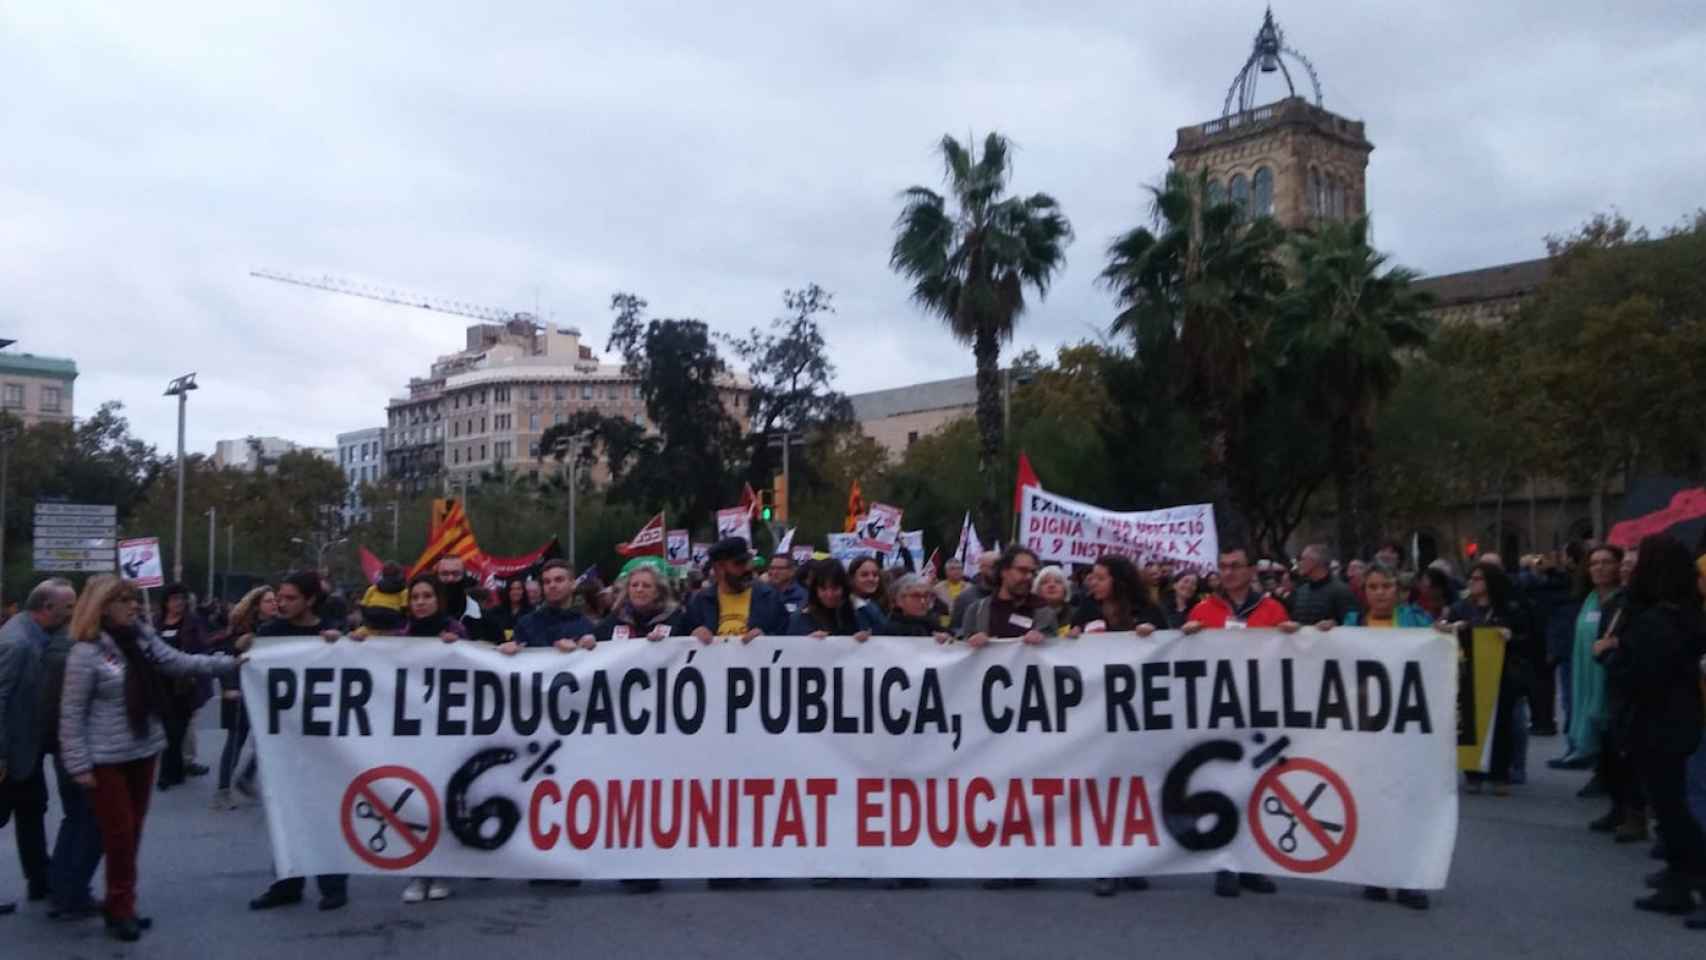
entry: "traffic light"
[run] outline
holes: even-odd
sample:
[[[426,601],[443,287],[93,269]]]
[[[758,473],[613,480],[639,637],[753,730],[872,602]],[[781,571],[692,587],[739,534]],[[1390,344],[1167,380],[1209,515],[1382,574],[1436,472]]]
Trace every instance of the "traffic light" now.
[[[771,523],[774,518],[773,493],[767,489],[758,491],[760,519],[765,523]]]
[[[786,523],[789,518],[787,473],[780,473],[773,476],[773,486],[771,492],[771,502],[773,507],[775,522]]]

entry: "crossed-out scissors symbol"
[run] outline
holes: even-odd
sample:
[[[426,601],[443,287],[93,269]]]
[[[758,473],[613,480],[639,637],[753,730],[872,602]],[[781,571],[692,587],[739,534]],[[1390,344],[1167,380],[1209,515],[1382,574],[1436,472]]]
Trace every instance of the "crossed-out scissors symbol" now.
[[[1299,821],[1298,815],[1293,813],[1278,797],[1270,795],[1263,801],[1263,809],[1266,814],[1283,817],[1290,822],[1287,829],[1278,839],[1277,844],[1281,851],[1288,854],[1293,853],[1297,850],[1298,842],[1295,836]],[[1309,811],[1327,787],[1328,783],[1323,782],[1317,784],[1303,805],[1303,811]],[[1316,819],[1316,824],[1326,831],[1337,833],[1343,831],[1343,825],[1322,820]]]
[[[383,853],[389,845],[385,834],[390,822],[377,811],[368,801],[362,800],[355,805],[355,815],[360,819],[377,821],[378,826],[368,841],[368,848],[375,853]],[[406,787],[390,809],[392,814],[400,814],[402,808],[416,791],[413,787]],[[429,829],[428,825],[403,821],[404,825],[424,834]]]

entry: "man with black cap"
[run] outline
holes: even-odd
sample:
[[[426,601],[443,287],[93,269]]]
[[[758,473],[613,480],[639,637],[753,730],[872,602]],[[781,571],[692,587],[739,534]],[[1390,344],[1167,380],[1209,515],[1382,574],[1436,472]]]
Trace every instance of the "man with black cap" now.
[[[767,585],[756,581],[750,567],[752,557],[745,538],[731,537],[716,542],[708,552],[714,581],[688,602],[686,621],[691,633],[702,642],[709,643],[715,636],[739,636],[744,643],[761,634],[786,634],[789,615],[779,595]]]

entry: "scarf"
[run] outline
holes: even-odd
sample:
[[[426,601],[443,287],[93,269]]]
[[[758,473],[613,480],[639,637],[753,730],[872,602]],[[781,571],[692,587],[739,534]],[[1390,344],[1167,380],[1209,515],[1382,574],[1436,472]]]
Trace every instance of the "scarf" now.
[[[410,618],[406,632],[406,636],[417,637],[438,637],[447,629],[450,618],[441,612],[423,619]]]
[[[133,732],[139,738],[148,735],[150,716],[163,718],[167,700],[167,689],[159,670],[142,648],[142,635],[135,625],[121,627],[107,627],[107,633],[126,660],[125,681],[126,714]]]

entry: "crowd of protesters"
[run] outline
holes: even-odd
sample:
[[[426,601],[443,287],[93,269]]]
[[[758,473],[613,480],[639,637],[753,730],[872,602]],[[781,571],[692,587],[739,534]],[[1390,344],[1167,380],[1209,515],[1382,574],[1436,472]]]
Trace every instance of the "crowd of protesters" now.
[[[389,563],[352,605],[315,572],[297,573],[247,592],[234,606],[195,607],[187,589],[167,587],[158,611],[144,611],[136,585],[109,575],[92,577],[79,595],[65,579],[43,580],[0,631],[0,824],[12,814],[29,899],[50,901],[50,916],[67,920],[100,916],[117,939],[136,940],[152,923],[137,912],[137,853],[150,795],[211,772],[198,761],[193,718],[217,694],[224,740],[212,806],[223,811],[255,797],[257,772],[237,679],[238,665],[257,637],[318,635],[330,642],[405,637],[441,643],[483,642],[508,655],[539,647],[569,653],[608,642],[690,635],[703,642],[761,636],[908,636],[979,648],[999,639],[1039,645],[1091,633],[1261,629],[1430,627],[1454,633],[1492,627],[1504,638],[1504,660],[1486,769],[1466,774],[1465,790],[1503,796],[1525,780],[1528,737],[1564,735],[1565,749],[1548,765],[1591,774],[1581,796],[1607,798],[1611,809],[1589,825],[1623,843],[1658,838],[1654,854],[1665,861],[1636,907],[1690,916],[1689,926],[1706,928],[1706,906],[1695,910],[1695,894],[1706,895],[1706,749],[1702,738],[1706,656],[1706,565],[1672,537],[1655,536],[1628,552],[1603,544],[1575,545],[1553,557],[1523,557],[1513,578],[1499,556],[1480,555],[1460,581],[1447,560],[1408,571],[1395,544],[1339,568],[1323,545],[1309,545],[1291,565],[1226,549],[1213,569],[1196,571],[1108,556],[1074,569],[1046,565],[1022,545],[975,557],[972,572],[957,558],[936,569],[890,568],[874,556],[796,562],[782,554],[757,567],[746,540],[731,538],[713,545],[705,568],[680,579],[657,566],[636,566],[609,587],[557,560],[487,591],[454,556],[411,578]],[[250,902],[254,910],[286,907],[304,900],[305,877],[280,879]],[[1266,875],[1221,872],[1213,884],[1220,896],[1277,891]],[[408,877],[401,899],[409,903],[444,900],[452,890],[441,877]],[[56,777],[63,815],[50,855],[45,830],[48,773]],[[316,877],[323,911],[348,904],[347,876]],[[1426,910],[1427,893],[1369,887],[1364,896]],[[1098,897],[1148,886],[1141,876],[1095,880]],[[102,857],[107,863],[105,899],[95,899],[90,883]],[[629,880],[632,891],[656,890],[657,880]],[[985,883],[997,889],[1030,881],[997,879]],[[744,881],[711,880],[718,889]]]

